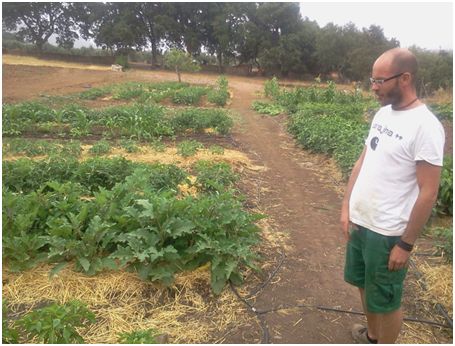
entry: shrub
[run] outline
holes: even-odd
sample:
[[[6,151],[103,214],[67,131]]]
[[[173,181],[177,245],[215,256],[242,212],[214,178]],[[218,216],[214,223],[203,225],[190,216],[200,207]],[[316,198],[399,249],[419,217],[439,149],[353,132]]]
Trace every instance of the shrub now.
[[[226,104],[229,97],[228,86],[228,81],[226,77],[224,76],[220,76],[217,81],[217,87],[209,91],[207,97],[208,97],[208,101],[215,104],[219,106],[223,106]]]
[[[278,79],[275,77],[272,78],[272,79],[265,82],[264,89],[265,96],[276,100],[279,97],[280,93],[280,88],[278,83]]]

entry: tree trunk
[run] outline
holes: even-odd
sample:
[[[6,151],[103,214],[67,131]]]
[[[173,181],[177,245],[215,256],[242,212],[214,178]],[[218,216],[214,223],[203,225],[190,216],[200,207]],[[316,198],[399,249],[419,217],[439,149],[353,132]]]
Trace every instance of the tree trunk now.
[[[154,67],[157,65],[157,56],[158,54],[157,45],[155,41],[156,40],[151,40],[152,52],[152,58],[151,62],[153,68]]]
[[[219,69],[219,73],[223,73],[222,57],[222,52],[218,52],[217,54],[218,64]]]
[[[178,65],[176,68],[176,72],[178,76],[178,82],[181,83],[181,76],[180,71]]]

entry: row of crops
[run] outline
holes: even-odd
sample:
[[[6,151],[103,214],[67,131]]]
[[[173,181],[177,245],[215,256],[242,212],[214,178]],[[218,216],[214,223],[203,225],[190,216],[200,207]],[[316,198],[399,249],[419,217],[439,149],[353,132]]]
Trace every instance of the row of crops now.
[[[104,270],[125,268],[137,271],[142,278],[170,284],[176,272],[194,269],[206,263],[211,263],[212,285],[214,292],[219,293],[229,279],[238,282],[242,279],[239,270],[242,264],[252,265],[254,257],[249,248],[258,241],[258,230],[254,224],[258,217],[245,212],[237,194],[232,189],[236,177],[227,163],[215,163],[199,161],[189,173],[173,165],[151,165],[135,163],[122,158],[112,159],[95,158],[83,162],[54,158],[48,161],[34,161],[27,159],[3,162],[3,255],[10,270],[22,270],[31,268],[44,261],[56,264],[55,271],[72,262],[76,269],[92,275]],[[183,195],[181,189],[183,185],[188,189],[195,188],[196,195]],[[189,178],[190,174],[198,177],[192,182]]]
[[[2,253],[4,266],[11,272],[21,272],[43,264],[52,266],[51,277],[68,267],[88,275],[95,275],[105,271],[132,271],[144,280],[170,285],[177,274],[209,264],[212,292],[219,294],[229,280],[236,285],[242,282],[242,271],[247,267],[254,268],[257,257],[254,247],[260,240],[260,230],[255,223],[264,216],[246,211],[243,205],[244,199],[235,186],[238,176],[228,163],[200,160],[185,168],[172,164],[138,162],[121,157],[106,156],[117,146],[127,153],[141,152],[146,147],[158,154],[166,149],[161,137],[190,136],[199,132],[227,135],[233,126],[233,120],[226,110],[217,108],[167,107],[157,103],[167,97],[176,103],[193,104],[204,94],[209,98],[222,94],[227,98],[227,81],[220,77],[217,87],[211,88],[173,83],[148,84],[130,83],[91,90],[64,98],[3,105],[3,110],[2,215],[3,226]],[[6,341],[83,342],[74,327],[82,326],[82,321],[94,322],[94,316],[80,301],[63,304],[54,304],[21,317],[16,323],[3,319]],[[97,99],[107,95],[115,99],[129,99],[133,103],[102,108],[89,108],[74,100]],[[205,145],[193,140],[185,140],[177,143],[177,153],[183,158],[193,155]],[[144,337],[152,341],[150,331],[139,331],[118,340],[129,341]],[[223,156],[224,147],[213,145],[207,149],[214,155]],[[45,319],[50,316],[52,325],[48,331]],[[93,144],[93,136],[103,138]],[[82,154],[89,147],[88,156]],[[59,325],[53,325],[58,318]],[[4,309],[10,308],[5,302]]]
[[[194,105],[200,103],[203,96],[207,96],[207,101],[212,104],[218,106],[225,106],[229,98],[228,82],[225,76],[220,76],[215,87],[200,86],[196,86],[185,83],[170,82],[154,83],[148,83],[132,82],[96,88],[91,88],[79,94],[78,98],[82,100],[94,100],[104,98],[121,101],[130,100],[134,99],[142,103],[157,103],[168,100],[177,105]]]
[[[274,115],[288,113],[288,130],[302,147],[313,152],[325,154],[334,158],[345,179],[348,177],[364,146],[364,140],[367,136],[372,118],[379,105],[372,97],[363,95],[360,90],[352,91],[342,91],[337,89],[335,84],[331,82],[324,86],[318,83],[306,88],[299,87],[291,89],[280,87],[277,79],[273,78],[265,83],[264,91],[270,102],[254,101],[251,107],[262,114]],[[453,155],[445,155],[437,203],[434,209],[434,214],[452,216],[453,212]],[[431,104],[430,107],[440,120],[452,122],[452,103],[444,104]],[[441,231],[443,240],[441,245],[449,261],[452,257],[452,227]]]

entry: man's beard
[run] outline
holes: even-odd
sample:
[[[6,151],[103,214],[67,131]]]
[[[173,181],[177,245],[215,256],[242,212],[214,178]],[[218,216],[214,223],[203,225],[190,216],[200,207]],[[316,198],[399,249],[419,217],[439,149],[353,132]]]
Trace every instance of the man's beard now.
[[[398,84],[394,84],[396,85],[379,99],[379,100],[382,106],[386,106],[389,105],[395,106],[400,104],[403,98],[403,96],[399,88]]]

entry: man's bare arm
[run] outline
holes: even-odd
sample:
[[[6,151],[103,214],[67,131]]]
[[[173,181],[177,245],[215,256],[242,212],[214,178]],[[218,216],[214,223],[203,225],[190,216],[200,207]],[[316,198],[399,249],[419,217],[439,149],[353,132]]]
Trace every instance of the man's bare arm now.
[[[424,161],[418,161],[416,169],[417,181],[419,188],[419,194],[412,210],[408,224],[404,233],[401,237],[403,241],[409,244],[414,244],[421,231],[430,217],[433,206],[437,198],[442,167],[433,165]],[[410,255],[410,251],[404,250],[398,246],[396,246],[392,249],[389,261],[389,270],[398,270],[404,267],[406,264]]]

